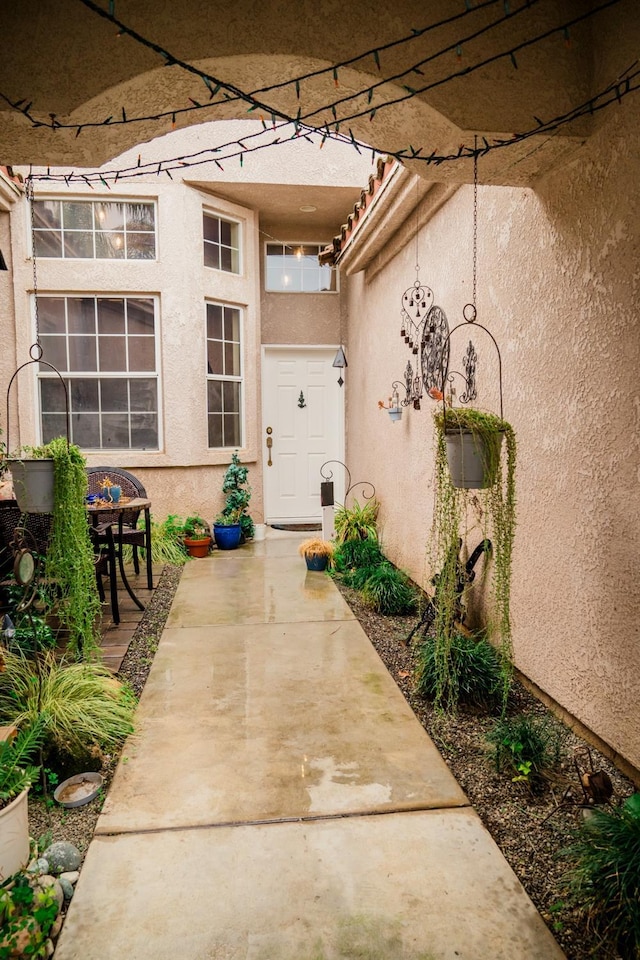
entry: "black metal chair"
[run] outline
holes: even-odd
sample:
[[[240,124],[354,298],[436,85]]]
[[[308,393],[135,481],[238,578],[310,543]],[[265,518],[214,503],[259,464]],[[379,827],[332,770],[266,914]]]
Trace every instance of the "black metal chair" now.
[[[143,550],[146,558],[147,584],[149,590],[153,590],[152,559],[150,532],[146,526],[138,528],[138,522],[142,511],[134,509],[121,512],[100,513],[100,522],[95,528],[100,543],[106,543],[107,539],[106,529],[110,526],[117,553],[123,545],[131,546],[135,573],[139,574],[140,570],[138,550]],[[121,486],[122,497],[147,499],[147,494],[143,485],[133,474],[119,467],[103,466],[87,467],[88,483],[88,493],[100,496],[102,492],[102,483],[107,476],[115,485]]]
[[[114,624],[120,624],[119,608],[117,592],[116,567],[117,562],[113,537],[111,527],[108,527],[102,537],[90,526],[90,534],[94,548],[96,581],[99,596],[101,603],[105,603],[105,592],[102,580],[103,576],[108,576],[109,580],[111,610]]]

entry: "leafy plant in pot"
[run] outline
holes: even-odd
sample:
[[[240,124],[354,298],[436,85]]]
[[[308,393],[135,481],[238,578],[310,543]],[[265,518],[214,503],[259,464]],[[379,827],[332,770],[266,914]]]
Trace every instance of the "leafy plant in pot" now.
[[[312,538],[304,541],[298,546],[298,552],[304,557],[308,571],[322,571],[326,569],[333,555],[334,547],[333,543],[319,538]]]
[[[461,530],[468,524],[468,514],[478,508],[485,539],[490,537],[493,544],[490,572],[491,595],[494,615],[489,626],[490,638],[499,651],[503,672],[503,702],[506,702],[512,665],[510,607],[511,562],[515,528],[515,486],[516,440],[512,426],[500,417],[477,410],[446,407],[434,415],[437,432],[434,525],[431,551],[434,567],[440,571],[435,578],[435,616],[433,629],[434,659],[436,678],[434,700],[438,706],[456,709],[456,699],[450,695],[456,688],[455,678],[450,675],[452,661],[451,650],[460,629],[456,623],[460,605],[458,556]],[[465,472],[467,482],[463,485],[452,475],[447,454],[447,439],[456,434],[471,434],[473,444],[483,445],[481,475],[472,481]],[[463,469],[468,465],[465,457]]]
[[[222,550],[229,550],[237,548],[240,543],[242,532],[240,520],[241,513],[237,510],[229,513],[222,512],[214,519],[213,526],[214,539],[217,547]]]
[[[232,460],[224,475],[222,489],[226,497],[225,505],[221,513],[222,516],[236,517],[235,522],[239,522],[241,527],[241,539],[253,539],[255,532],[254,522],[248,511],[248,507],[252,494],[252,488],[247,484],[248,468],[241,464],[236,450],[232,456]]]
[[[42,742],[43,723],[39,722],[25,728],[18,733],[0,741],[0,880],[4,880],[26,865],[29,857],[29,838],[27,808],[27,797],[29,788],[38,775],[39,767],[31,764],[31,758]]]
[[[208,525],[205,520],[198,515],[193,515],[186,518],[182,528],[184,544],[190,556],[198,558],[207,557],[211,543],[211,537]]]

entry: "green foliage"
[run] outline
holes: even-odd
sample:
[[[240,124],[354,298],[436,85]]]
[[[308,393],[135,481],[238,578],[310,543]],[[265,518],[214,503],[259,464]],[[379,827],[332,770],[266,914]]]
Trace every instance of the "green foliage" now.
[[[593,809],[566,854],[572,865],[563,881],[573,902],[585,910],[590,923],[599,935],[615,944],[623,960],[638,960],[640,956],[640,794],[633,794],[620,809],[601,810]]]
[[[479,499],[485,537],[490,537],[493,545],[491,567],[492,599],[495,615],[491,628],[502,662],[502,700],[505,705],[510,682],[512,659],[510,609],[511,564],[515,527],[515,481],[516,447],[515,434],[510,424],[494,415],[471,409],[447,408],[445,415],[441,410],[434,416],[437,430],[434,525],[432,548],[433,563],[437,573],[435,580],[434,661],[437,680],[435,695],[436,705],[455,710],[457,681],[447,673],[457,661],[450,649],[458,634],[456,623],[460,601],[458,595],[458,557],[460,532],[467,522],[468,512]],[[493,481],[486,490],[476,491],[454,488],[447,464],[445,432],[468,429],[484,439],[489,451],[485,472]]]
[[[55,647],[56,639],[53,632],[44,619],[33,612],[33,607],[29,608],[25,611],[19,611],[18,606],[24,598],[24,588],[15,583],[7,589],[8,597],[9,615],[15,627],[15,634],[7,643],[8,649],[17,652],[31,655]],[[40,603],[50,603],[42,592],[39,599]]]
[[[66,439],[59,437],[37,451],[40,456],[54,458],[54,510],[50,543],[45,563],[45,576],[57,585],[58,596],[57,613],[60,622],[69,632],[67,651],[71,657],[88,659],[97,655],[98,647],[97,627],[100,604],[95,578],[94,555],[87,520],[85,499],[87,490],[86,462],[78,447],[67,443]]]
[[[376,539],[364,539],[347,540],[337,545],[334,551],[334,564],[337,571],[343,573],[354,568],[367,568],[371,569],[381,563],[384,559],[379,543]]]
[[[162,521],[151,520],[151,536],[152,558],[154,564],[163,565],[167,564],[177,566],[183,566],[187,560],[187,555],[183,545],[183,521],[174,514],[170,514]]]
[[[255,533],[255,528],[253,520],[247,510],[252,494],[251,487],[247,484],[248,472],[248,467],[242,466],[236,450],[232,456],[232,461],[224,475],[222,489],[226,496],[226,502],[221,515],[228,516],[233,515],[238,516],[242,531],[246,539],[252,539]],[[237,523],[238,519],[231,522]]]
[[[32,764],[33,755],[42,743],[44,725],[42,719],[37,719],[34,723],[21,729],[13,740],[0,740],[0,808],[4,807],[24,790],[38,777],[39,767]]]
[[[72,756],[100,750],[117,748],[133,730],[133,716],[135,708],[135,698],[128,688],[113,677],[106,667],[95,663],[58,663],[51,652],[39,660],[33,661],[9,652],[5,656],[5,671],[0,674],[0,722],[20,726],[24,723],[31,725],[43,723],[45,731],[45,745]]]
[[[498,772],[506,766],[512,777],[513,782],[525,782],[530,783],[539,777],[544,771],[552,768],[558,763],[560,755],[560,741],[557,727],[545,717],[525,714],[514,717],[501,717],[488,733],[487,738],[494,748],[494,758]]]
[[[185,519],[183,526],[183,536],[192,539],[201,539],[206,537],[210,537],[210,531],[208,523],[204,519],[198,515],[191,515]]]
[[[355,499],[352,507],[341,506],[335,513],[334,523],[336,532],[336,539],[338,544],[353,540],[377,540],[377,517],[379,509],[379,503],[375,498],[371,498],[362,507]]]
[[[362,596],[365,602],[378,612],[387,615],[399,615],[411,612],[415,609],[417,602],[416,592],[406,575],[389,562],[386,561],[372,568],[362,568],[370,572],[361,588]]]
[[[58,914],[58,904],[53,886],[41,888],[30,884],[30,877],[22,870],[0,889],[0,960],[8,960],[21,957],[42,958],[47,956],[46,940]]]
[[[503,684],[503,673],[501,657],[484,635],[468,636],[458,631],[453,634],[446,650],[446,663],[441,663],[442,649],[435,637],[429,636],[419,648],[417,655],[418,664],[416,678],[416,686],[419,694],[446,708],[450,708],[459,702],[484,708],[493,708],[501,699]]]

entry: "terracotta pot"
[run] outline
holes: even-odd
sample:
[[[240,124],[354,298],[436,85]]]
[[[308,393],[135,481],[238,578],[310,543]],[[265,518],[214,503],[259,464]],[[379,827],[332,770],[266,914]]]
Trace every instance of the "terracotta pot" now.
[[[0,810],[0,883],[27,865],[29,859],[30,849],[28,823],[28,788],[21,793],[7,806]]]
[[[184,543],[190,556],[198,558],[203,558],[208,555],[211,539],[210,537],[202,538],[190,538],[184,537]]]

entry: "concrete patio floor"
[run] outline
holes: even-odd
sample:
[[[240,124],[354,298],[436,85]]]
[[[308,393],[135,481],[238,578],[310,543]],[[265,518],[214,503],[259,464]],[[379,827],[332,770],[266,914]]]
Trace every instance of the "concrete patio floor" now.
[[[138,733],[125,747],[56,950],[56,960],[109,960],[126,956],[136,960],[506,960],[559,960],[564,956],[328,576],[307,573],[296,549],[301,536],[279,536],[188,564],[184,572],[138,711]]]

